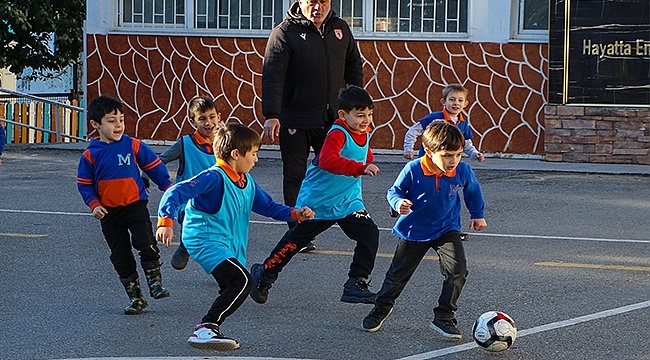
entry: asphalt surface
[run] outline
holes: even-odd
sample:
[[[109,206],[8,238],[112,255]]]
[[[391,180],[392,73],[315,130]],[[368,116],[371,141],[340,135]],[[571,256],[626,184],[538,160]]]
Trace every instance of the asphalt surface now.
[[[29,147],[8,145],[0,171],[0,347],[0,359],[88,359],[92,358],[205,359],[494,359],[650,359],[647,338],[650,315],[650,166],[548,163],[538,159],[511,159],[490,157],[483,163],[469,162],[475,170],[485,195],[487,228],[483,233],[472,233],[466,244],[470,275],[459,301],[457,317],[464,338],[456,342],[444,340],[427,328],[442,280],[434,253],[421,264],[381,329],[375,333],[362,332],[359,326],[372,305],[350,305],[339,301],[354,245],[335,227],[316,238],[317,253],[298,255],[280,276],[264,306],[249,300],[221,326],[224,333],[241,341],[241,349],[227,353],[197,350],[186,345],[186,340],[219,291],[213,279],[192,261],[184,271],[174,271],[168,263],[175,248],[161,248],[164,282],[173,295],[163,300],[150,300],[145,315],[122,316],[127,298],[108,259],[109,253],[97,221],[91,217],[75,187],[76,167],[83,145],[59,145]],[[405,162],[399,155],[378,154],[376,164],[382,169],[378,176],[364,179],[364,200],[381,231],[380,248],[370,289],[378,291],[396,244],[384,194]],[[489,309],[506,312],[516,320],[520,335],[511,349],[494,355],[476,347],[469,336],[474,319]],[[286,225],[253,214],[250,230],[248,266],[263,260],[286,229]],[[281,164],[275,151],[263,151],[252,175],[276,200],[281,201]],[[149,210],[154,215],[161,192],[152,190]]]

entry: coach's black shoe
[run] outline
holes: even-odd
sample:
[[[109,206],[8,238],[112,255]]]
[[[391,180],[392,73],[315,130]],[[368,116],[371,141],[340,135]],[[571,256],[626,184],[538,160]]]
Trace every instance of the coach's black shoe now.
[[[386,317],[392,312],[392,308],[380,308],[375,305],[375,306],[368,315],[364,318],[362,326],[364,331],[370,332],[374,332],[380,329]]]
[[[373,304],[376,298],[376,294],[369,291],[368,287],[369,281],[361,278],[349,278],[344,285],[344,291],[340,301],[350,303],[358,303]]]
[[[301,253],[308,253],[312,252],[316,250],[316,246],[310,241],[306,246],[302,247],[299,251]]]
[[[457,321],[454,319],[449,319],[441,320],[436,318],[432,321],[429,328],[437,332],[441,335],[447,338],[452,339],[461,339],[462,335],[460,331],[456,327]]]
[[[254,264],[251,269],[251,272],[253,280],[253,285],[250,293],[250,297],[256,302],[262,304],[266,302],[268,297],[268,291],[272,286],[273,282],[277,279],[277,276],[274,278],[265,273],[263,266],[263,264]]]
[[[462,232],[458,233],[460,234],[460,239],[461,241],[465,241],[469,239],[469,233]]]
[[[392,208],[390,208],[389,213],[389,214],[391,218],[396,218],[400,216],[399,212],[398,212]]]

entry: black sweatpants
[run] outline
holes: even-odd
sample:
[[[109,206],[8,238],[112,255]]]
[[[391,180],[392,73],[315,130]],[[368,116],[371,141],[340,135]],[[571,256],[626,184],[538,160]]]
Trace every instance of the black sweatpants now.
[[[208,312],[202,319],[202,323],[209,322],[221,325],[224,320],[238,309],[250,293],[252,286],[252,280],[251,275],[243,265],[238,262],[235,258],[230,258],[220,263],[211,273],[219,285],[219,295],[215,300]]]
[[[116,271],[123,282],[133,281],[138,278],[135,259],[131,248],[137,249],[143,269],[148,270],[160,266],[160,259],[159,250],[153,234],[152,226],[146,200],[141,200],[128,205],[112,208],[107,208],[108,213],[101,220],[102,231],[111,252],[110,259]]]
[[[303,222],[288,230],[263,264],[265,271],[272,275],[277,276],[296,253],[318,235],[337,223],[348,237],[356,242],[354,253],[348,276],[355,278],[359,277],[368,278],[373,270],[379,242],[379,230],[367,211],[361,210],[349,215],[342,219],[309,221]]]
[[[453,319],[457,306],[457,302],[468,275],[466,258],[459,231],[450,231],[437,239],[425,242],[418,242],[399,239],[392,262],[386,276],[381,289],[377,294],[375,306],[387,309],[392,307],[429,249],[434,249],[439,257],[439,268],[444,278],[441,293],[438,299],[438,304],[433,310],[435,318],[442,320]]]

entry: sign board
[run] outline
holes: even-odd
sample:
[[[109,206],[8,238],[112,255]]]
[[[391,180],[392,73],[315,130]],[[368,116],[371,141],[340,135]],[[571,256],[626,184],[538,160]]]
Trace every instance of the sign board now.
[[[565,5],[564,32],[564,76],[563,103],[568,104],[601,105],[650,105],[650,0],[566,0],[558,3]]]

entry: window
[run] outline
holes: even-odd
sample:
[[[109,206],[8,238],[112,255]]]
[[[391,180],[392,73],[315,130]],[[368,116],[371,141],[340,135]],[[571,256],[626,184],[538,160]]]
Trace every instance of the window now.
[[[276,25],[282,21],[289,6],[295,0],[118,0],[118,26],[125,27],[206,29],[233,30],[270,31]],[[338,15],[349,23],[354,32],[374,35],[406,33],[417,35],[444,34],[466,35],[468,31],[468,0],[332,0],[332,8]],[[539,3],[543,0],[517,0],[527,3]]]
[[[270,30],[282,20],[286,10],[282,0],[196,0],[196,28],[251,30]]]
[[[544,43],[548,42],[549,4],[549,0],[511,0],[511,17],[510,38],[515,41],[536,42]]]
[[[286,11],[284,0],[119,0],[119,26],[128,27],[174,27],[233,30],[270,30],[282,20]],[[186,18],[186,12],[194,14],[194,18]]]
[[[185,0],[120,0],[119,12],[118,14],[120,26],[158,27],[185,27]]]
[[[548,30],[548,7],[549,3],[548,0],[519,0],[519,22],[518,20],[519,33],[538,33],[542,31],[547,34]]]
[[[355,0],[332,0],[332,8],[338,15],[349,23],[353,30],[378,33],[416,33],[420,34],[439,33],[468,33],[468,0],[375,0],[371,1]],[[367,7],[366,3],[371,3],[371,8]]]

